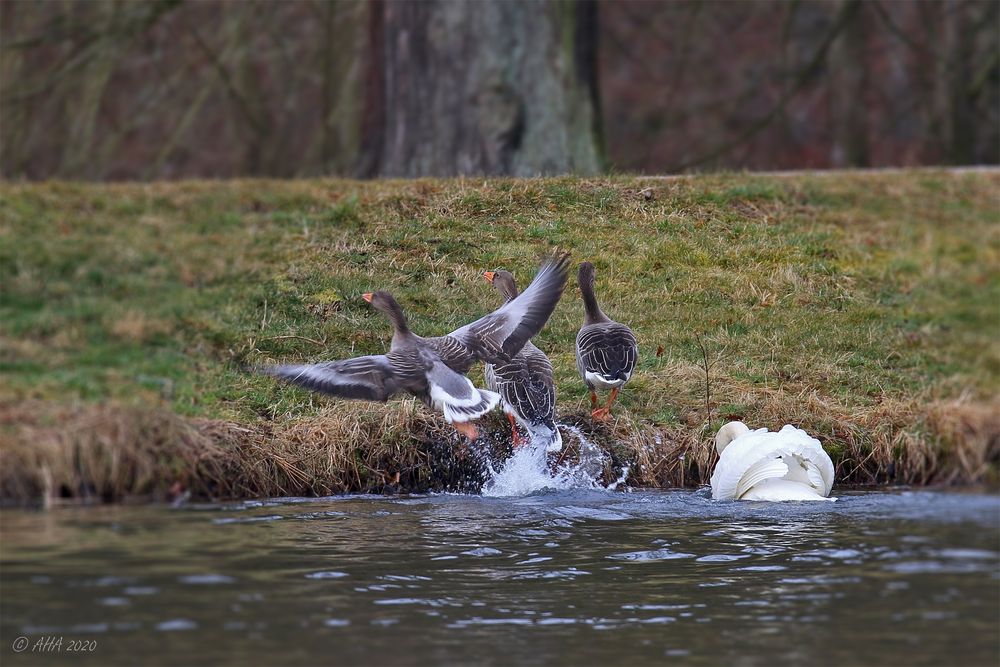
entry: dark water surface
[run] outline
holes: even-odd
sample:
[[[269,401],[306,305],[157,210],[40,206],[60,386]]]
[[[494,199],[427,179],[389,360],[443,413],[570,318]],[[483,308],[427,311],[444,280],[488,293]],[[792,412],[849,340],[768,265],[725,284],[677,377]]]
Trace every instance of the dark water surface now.
[[[191,507],[109,507],[0,512],[1,664],[115,664],[604,665],[997,665],[1000,660],[1000,498],[928,492],[847,493],[836,503],[786,504],[713,503],[704,492],[640,492],[560,491],[510,499],[447,495],[427,497],[298,499]],[[93,653],[67,653],[71,640],[95,642]],[[62,647],[40,654],[38,640],[63,637]],[[23,653],[12,650],[19,636],[29,641]]]

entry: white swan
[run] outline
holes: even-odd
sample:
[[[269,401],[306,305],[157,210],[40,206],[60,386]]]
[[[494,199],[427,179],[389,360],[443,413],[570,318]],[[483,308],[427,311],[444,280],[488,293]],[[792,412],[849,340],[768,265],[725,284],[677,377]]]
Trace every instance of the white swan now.
[[[788,501],[836,501],[828,497],[834,480],[834,466],[819,441],[798,428],[786,424],[779,432],[770,432],[765,428],[752,431],[742,422],[734,421],[722,426],[715,438],[716,447],[720,457],[711,478],[712,495],[715,500]]]

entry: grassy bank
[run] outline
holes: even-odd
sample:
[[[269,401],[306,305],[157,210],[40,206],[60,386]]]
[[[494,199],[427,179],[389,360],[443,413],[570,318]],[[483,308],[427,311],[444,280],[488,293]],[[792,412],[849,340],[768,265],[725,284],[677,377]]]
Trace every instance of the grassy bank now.
[[[838,479],[858,483],[995,483],[1000,445],[1000,312],[1000,240],[997,202],[1000,174],[924,172],[811,176],[722,175],[683,179],[428,180],[411,182],[295,181],[188,182],[126,185],[0,184],[2,386],[0,390],[0,492],[4,498],[167,496],[182,489],[208,497],[474,487],[482,472],[480,459],[457,444],[440,420],[407,400],[381,405],[335,401],[239,371],[244,364],[318,360],[385,351],[390,331],[359,294],[379,287],[396,293],[418,334],[443,334],[497,305],[498,297],[479,275],[483,269],[508,268],[526,283],[544,250],[557,246],[597,264],[599,296],[609,314],[633,326],[641,345],[639,370],[616,406],[617,421],[603,428],[589,424],[585,389],[576,373],[572,346],[583,312],[573,285],[536,343],[550,355],[556,368],[560,416],[582,427],[614,454],[609,468],[630,463],[630,484],[641,486],[693,485],[706,481],[713,462],[710,439],[721,422],[737,417],[756,427],[796,423],[821,438],[837,465]],[[498,432],[483,445],[495,459],[510,449]]]

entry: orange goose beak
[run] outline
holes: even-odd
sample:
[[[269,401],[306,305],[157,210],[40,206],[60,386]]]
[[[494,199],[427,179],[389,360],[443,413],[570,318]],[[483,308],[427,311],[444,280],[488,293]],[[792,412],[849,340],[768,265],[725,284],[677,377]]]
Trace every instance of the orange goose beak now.
[[[492,284],[493,281],[495,276],[495,272],[491,271],[485,271],[483,274],[484,278],[490,283]]]
[[[362,295],[362,297],[366,302],[371,303],[373,297],[373,293],[366,293]]]

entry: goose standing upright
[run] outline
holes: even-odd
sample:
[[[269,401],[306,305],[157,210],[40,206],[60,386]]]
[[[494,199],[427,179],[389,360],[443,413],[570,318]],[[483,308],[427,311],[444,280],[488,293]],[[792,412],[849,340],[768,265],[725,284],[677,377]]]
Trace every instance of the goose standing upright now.
[[[591,262],[584,262],[579,266],[578,279],[585,307],[584,322],[576,338],[576,357],[578,369],[590,393],[592,416],[596,421],[604,421],[610,418],[610,410],[620,390],[630,379],[637,363],[638,347],[634,333],[626,326],[607,317],[600,308],[594,293],[595,269]],[[605,407],[598,407],[597,389],[612,391]]]
[[[720,458],[711,477],[712,496],[717,500],[794,501],[833,501],[837,498],[828,498],[834,479],[834,466],[819,441],[800,429],[787,424],[779,432],[770,432],[765,428],[752,431],[743,422],[733,421],[722,427],[714,440]]]
[[[315,391],[351,399],[384,401],[401,392],[408,392],[442,414],[461,433],[473,440],[479,436],[476,428],[471,422],[496,406],[500,399],[498,393],[478,389],[464,375],[478,359],[495,364],[508,362],[544,325],[556,306],[566,283],[568,256],[564,255],[546,260],[525,292],[493,312],[444,336],[424,338],[410,332],[401,308],[388,292],[380,291],[363,295],[365,299],[388,318],[394,330],[389,353],[382,355],[374,355],[308,365],[283,365],[260,368],[260,372],[277,377]]]
[[[518,447],[525,443],[518,432],[518,424],[525,428],[535,441],[544,443],[549,451],[559,451],[562,446],[561,436],[555,424],[555,387],[553,370],[550,359],[529,340],[509,362],[485,365],[484,372],[488,389],[500,393],[503,408],[511,425],[513,446]],[[516,280],[510,272],[502,270],[484,272],[483,276],[500,292],[508,303],[518,296]]]

